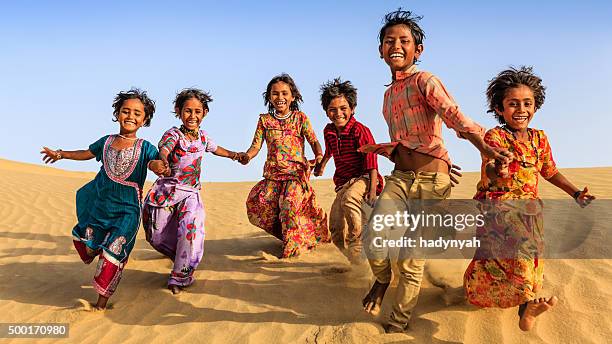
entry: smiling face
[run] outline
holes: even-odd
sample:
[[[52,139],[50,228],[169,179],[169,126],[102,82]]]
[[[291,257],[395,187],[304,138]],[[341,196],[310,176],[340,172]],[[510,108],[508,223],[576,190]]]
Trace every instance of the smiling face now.
[[[123,103],[116,117],[118,122],[120,126],[120,133],[123,135],[134,135],[139,128],[143,126],[145,118],[145,111],[143,103],[138,99],[126,99]]]
[[[535,101],[533,91],[528,87],[524,85],[521,85],[517,87],[509,88],[506,92],[502,103],[503,109],[496,109],[498,115],[502,116],[506,124],[511,128],[518,131],[522,131],[526,130],[535,113]]]
[[[292,94],[290,87],[287,83],[283,82],[275,82],[271,87],[270,93],[270,97],[269,101],[273,106],[277,114],[281,115],[285,115],[289,112],[291,103],[293,102],[295,98]]]
[[[411,67],[421,54],[423,50],[423,45],[421,44],[416,45],[410,28],[404,24],[399,24],[387,28],[382,43],[379,47],[380,55],[389,66],[392,73],[399,71],[404,71]]]
[[[184,103],[181,109],[175,108],[175,112],[179,114],[179,118],[180,118],[185,128],[192,130],[198,130],[202,120],[208,112],[208,110],[204,108],[202,102],[196,98],[188,98]]]
[[[336,127],[336,128],[340,130],[344,128],[354,113],[354,111],[344,96],[341,95],[332,99],[327,108],[326,112],[328,117]]]

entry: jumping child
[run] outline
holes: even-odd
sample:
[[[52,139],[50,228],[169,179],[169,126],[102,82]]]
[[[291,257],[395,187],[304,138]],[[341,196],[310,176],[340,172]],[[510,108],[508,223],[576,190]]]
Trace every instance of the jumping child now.
[[[464,274],[464,284],[469,302],[480,307],[518,307],[520,330],[529,331],[535,325],[535,318],[555,305],[558,300],[556,296],[548,298],[536,298],[536,293],[541,289],[543,280],[543,264],[541,257],[543,246],[543,227],[541,205],[538,195],[538,175],[572,196],[581,207],[587,206],[595,197],[589,194],[587,187],[580,191],[557,170],[548,139],[544,131],[528,127],[536,112],[544,104],[545,90],[540,78],[534,75],[531,68],[522,67],[503,71],[490,81],[487,91],[489,110],[501,125],[488,131],[483,139],[490,146],[509,150],[514,155],[510,162],[491,159],[483,160],[482,176],[475,199],[486,200],[488,205],[494,207],[495,211],[487,213],[485,228],[479,228],[479,233],[487,244],[480,247]]]
[[[484,129],[461,112],[458,106],[439,79],[431,73],[420,71],[415,64],[423,51],[424,34],[418,23],[421,17],[412,16],[411,12],[399,9],[386,15],[384,24],[379,33],[379,55],[390,68],[392,82],[384,94],[383,115],[388,126],[392,143],[362,147],[362,152],[376,152],[389,157],[395,164],[392,174],[387,177],[385,186],[369,219],[408,210],[405,206],[416,200],[449,198],[451,190],[451,179],[449,172],[452,166],[449,155],[442,138],[442,122],[455,131],[460,138],[467,139],[485,156],[505,160],[507,152],[498,152],[483,142]],[[409,256],[401,251],[397,262],[399,277],[395,300],[389,322],[384,327],[387,332],[403,332],[407,330],[412,311],[417,303],[425,262],[421,257]],[[363,300],[364,309],[373,315],[379,314],[381,303],[392,277],[391,261],[387,249],[374,246],[373,235],[389,236],[388,230],[373,234],[370,224],[368,232],[369,263],[376,280],[370,291]]]
[[[119,134],[106,135],[90,145],[88,149],[74,151],[52,150],[46,147],[41,151],[44,163],[53,163],[61,159],[80,160],[88,160],[94,158],[102,163],[102,167],[94,179],[78,190],[76,196],[76,205],[78,222],[72,231],[73,243],[80,257],[86,265],[90,263],[99,255],[98,266],[92,283],[99,296],[95,308],[104,309],[109,298],[115,291],[134,245],[140,221],[142,190],[147,174],[147,167],[157,174],[163,173],[167,167],[158,158],[158,152],[154,145],[135,136],[139,128],[149,126],[155,110],[155,104],[144,91],[134,89],[118,94],[112,103],[114,120],[119,123]]]
[[[202,160],[205,152],[235,160],[239,157],[238,153],[229,151],[216,144],[200,126],[203,119],[209,112],[208,103],[212,101],[210,95],[198,89],[190,88],[177,93],[174,103],[175,114],[182,122],[180,128],[174,127],[166,131],[159,142],[160,158],[168,167],[165,177],[158,178],[147,195],[143,212],[143,225],[145,229],[147,241],[158,251],[172,259],[174,263],[167,285],[173,294],[178,294],[182,288],[190,286],[194,281],[193,273],[202,259],[205,233],[205,214],[204,207],[200,194],[201,185],[200,180]]]
[[[362,209],[363,201],[372,206],[381,190],[383,185],[382,178],[378,172],[377,155],[373,153],[362,154],[356,150],[363,145],[376,143],[368,127],[356,120],[355,115],[355,110],[357,103],[357,91],[349,81],[342,81],[338,78],[321,85],[321,100],[322,106],[331,122],[324,129],[325,153],[322,161],[316,165],[314,172],[315,176],[321,176],[328,161],[333,157],[336,169],[333,178],[336,194],[330,213],[330,229],[333,242],[348,258],[351,263],[357,264],[362,262],[362,222],[363,214]]]
[[[275,77],[269,82],[263,95],[265,104],[268,108],[268,112],[260,116],[251,146],[240,160],[244,165],[257,155],[265,140],[268,152],[263,174],[264,179],[255,185],[249,194],[246,204],[249,221],[282,241],[283,245],[282,258],[295,256],[315,248],[319,242],[329,242],[330,238],[327,222],[327,215],[317,204],[313,188],[310,183],[310,164],[305,155],[304,140],[308,141],[316,157],[314,162],[320,162],[323,157],[322,150],[307,116],[298,109],[302,97],[293,79],[288,74],[282,74]]]

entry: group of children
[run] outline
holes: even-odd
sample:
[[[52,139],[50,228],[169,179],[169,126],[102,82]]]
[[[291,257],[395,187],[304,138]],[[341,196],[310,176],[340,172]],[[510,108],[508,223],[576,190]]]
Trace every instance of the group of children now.
[[[583,207],[595,198],[586,189],[579,190],[556,169],[547,138],[543,131],[529,128],[528,124],[544,102],[544,87],[529,67],[505,70],[491,80],[487,92],[489,108],[501,125],[488,131],[463,114],[440,80],[430,73],[419,70],[415,64],[423,51],[424,34],[418,24],[420,18],[400,9],[388,14],[379,35],[379,55],[390,68],[392,81],[384,95],[383,116],[389,128],[391,143],[376,144],[369,129],[356,120],[357,92],[349,81],[333,80],[321,86],[321,104],[331,122],[324,129],[325,152],[321,148],[307,115],[299,110],[302,97],[294,81],[287,73],[277,76],[269,82],[263,96],[268,112],[260,115],[252,143],[246,152],[232,152],[217,145],[199,125],[209,110],[210,95],[197,89],[186,89],[176,96],[173,108],[182,125],[165,131],[157,148],[136,136],[139,128],[150,124],[155,108],[154,102],[140,89],[119,93],[113,104],[115,120],[119,123],[119,134],[104,136],[84,150],[66,151],[43,148],[44,162],[54,162],[61,159],[85,160],[95,158],[103,164],[95,179],[77,191],[77,224],[73,230],[73,242],[82,260],[87,264],[100,256],[93,282],[99,297],[96,307],[103,308],[116,288],[135,241],[141,214],[147,240],[154,248],[175,261],[167,286],[174,294],[193,283],[193,273],[202,259],[204,239],[204,209],[200,194],[200,175],[203,153],[208,152],[246,164],[257,155],[265,140],[267,153],[262,180],[253,187],[245,203],[250,222],[281,240],[283,245],[282,257],[295,256],[312,249],[320,242],[333,241],[354,264],[362,263],[365,249],[375,281],[362,303],[368,313],[377,315],[392,277],[392,261],[387,252],[370,244],[373,235],[388,235],[384,232],[363,231],[363,202],[373,206],[372,217],[406,210],[406,205],[416,199],[445,199],[450,197],[453,166],[442,139],[442,122],[457,132],[458,137],[468,140],[483,156],[482,178],[475,198],[486,200],[537,199],[538,174],[573,197]],[[535,256],[516,258],[483,257],[477,254],[465,273],[464,282],[468,301],[480,307],[519,307],[519,328],[530,330],[537,316],[556,304],[557,298],[535,298],[542,284],[542,262]],[[404,255],[397,259],[398,283],[393,309],[384,329],[388,332],[405,332],[417,301],[425,260]],[[329,227],[326,212],[317,204],[310,180],[311,170],[319,177],[332,156],[336,167],[333,179],[337,193],[330,212]],[[518,220],[493,222],[511,235],[501,240],[514,240],[528,235],[541,240],[542,230],[538,215],[508,211],[505,218]],[[385,183],[378,172],[376,154],[390,158],[396,165]],[[142,191],[148,168],[159,176],[143,201]],[[307,160],[304,149],[306,139],[315,154],[315,160]]]

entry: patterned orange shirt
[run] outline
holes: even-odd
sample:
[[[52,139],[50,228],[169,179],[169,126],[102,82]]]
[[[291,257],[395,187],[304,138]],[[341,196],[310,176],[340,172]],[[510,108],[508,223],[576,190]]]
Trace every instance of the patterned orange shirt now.
[[[417,70],[417,66],[413,65],[406,71],[396,73],[396,79],[385,92],[383,107],[383,115],[388,125],[390,138],[394,142],[377,145],[370,145],[359,150],[363,152],[373,152],[390,157],[393,150],[399,143],[409,149],[441,159],[451,165],[450,158],[442,137],[442,123],[456,131],[459,138],[463,138],[462,133],[473,133],[483,136],[485,129],[460,112],[459,107],[438,78],[430,73]]]
[[[529,142],[525,142],[515,139],[513,133],[502,127],[496,127],[487,131],[484,139],[485,143],[495,148],[505,148],[514,154],[515,158],[509,165],[508,171],[509,175],[505,178],[497,178],[495,182],[490,182],[486,175],[485,166],[492,159],[484,159],[481,171],[481,180],[478,184],[478,191],[474,199],[498,199],[502,200],[513,199],[538,199],[538,190],[539,174],[545,179],[549,179],[559,172],[556,166],[547,137],[543,130],[528,128]]]
[[[305,156],[304,145],[305,138],[311,145],[318,142],[314,131],[306,114],[296,110],[289,118],[282,120],[276,119],[272,114],[262,114],[259,119],[256,131],[251,146],[255,148],[260,149],[265,140],[267,148],[267,158],[264,167],[263,177],[267,179],[276,180],[293,180],[297,179],[304,180],[308,180],[309,167],[308,162]]]

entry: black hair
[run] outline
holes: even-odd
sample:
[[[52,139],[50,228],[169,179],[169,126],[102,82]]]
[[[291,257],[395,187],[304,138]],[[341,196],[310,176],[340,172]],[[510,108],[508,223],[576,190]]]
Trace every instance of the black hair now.
[[[174,101],[174,107],[179,109],[177,113],[175,110],[176,117],[179,117],[185,102],[190,99],[194,98],[198,100],[202,103],[203,109],[207,111],[209,110],[208,103],[213,101],[213,100],[210,94],[199,89],[195,88],[188,88],[184,89],[177,94]]]
[[[282,74],[275,76],[268,84],[265,92],[262,94],[264,99],[264,103],[268,108],[268,113],[274,113],[274,107],[269,98],[270,96],[272,85],[279,82],[285,82],[289,87],[291,92],[294,99],[288,108],[292,111],[299,111],[299,103],[303,102],[302,96],[297,86],[292,78],[286,73],[282,73]]]
[[[347,101],[352,111],[356,108],[357,104],[357,89],[352,85],[350,81],[342,81],[339,77],[327,82],[320,86],[321,96],[321,103],[324,110],[327,111],[327,109],[332,100],[338,97],[343,96]]]
[[[144,106],[145,116],[143,126],[147,127],[150,125],[153,115],[155,111],[155,102],[149,98],[146,92],[141,90],[137,88],[133,88],[128,91],[122,91],[118,93],[114,99],[112,106],[114,108],[113,113],[115,119],[112,121],[117,121],[117,117],[119,114],[121,108],[126,100],[133,99],[137,99],[141,101]]]
[[[496,77],[490,80],[487,89],[486,94],[488,105],[487,113],[493,113],[495,117],[500,124],[505,124],[504,116],[499,115],[496,110],[503,111],[503,101],[509,89],[518,87],[522,85],[529,87],[533,93],[535,103],[534,105],[536,111],[543,105],[545,98],[545,88],[542,84],[542,79],[534,74],[532,67],[521,66],[519,69],[512,67],[499,73]]]
[[[387,29],[393,26],[400,25],[406,25],[410,30],[414,40],[415,47],[423,43],[425,37],[425,33],[417,23],[424,17],[421,16],[413,15],[411,11],[404,11],[401,7],[396,10],[385,15],[383,25],[379,32],[379,44],[382,46]],[[413,63],[419,62],[415,56]]]

